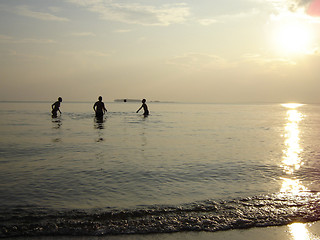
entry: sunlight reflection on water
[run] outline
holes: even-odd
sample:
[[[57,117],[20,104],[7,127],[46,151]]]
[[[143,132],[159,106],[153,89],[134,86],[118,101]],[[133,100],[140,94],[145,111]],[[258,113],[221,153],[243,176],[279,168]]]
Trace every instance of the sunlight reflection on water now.
[[[304,104],[290,103],[288,104],[282,104],[283,107],[287,108],[287,122],[285,126],[285,132],[284,136],[285,140],[285,148],[283,151],[284,155],[282,161],[282,167],[284,171],[287,175],[291,176],[291,178],[280,178],[283,180],[280,192],[284,192],[291,193],[297,195],[302,192],[308,191],[308,189],[303,185],[299,179],[293,179],[294,172],[300,169],[303,164],[302,160],[300,156],[303,150],[300,146],[300,133],[299,124],[304,118],[303,114],[296,109]],[[291,235],[293,240],[307,240],[312,239],[308,230],[306,224],[300,223],[293,223],[288,226]]]
[[[287,122],[285,126],[285,132],[284,136],[285,140],[285,148],[283,151],[284,155],[282,161],[282,165],[284,172],[288,175],[293,175],[295,171],[299,170],[303,164],[302,160],[300,157],[300,153],[304,150],[300,146],[300,132],[299,125],[300,121],[302,121],[304,116],[295,108],[302,106],[302,104],[283,104],[284,107],[288,108],[287,113]],[[299,179],[285,178],[281,178],[283,181],[282,186],[280,192],[290,192],[294,194],[298,194],[302,191],[307,191],[307,188],[302,185]]]
[[[283,165],[282,166],[287,174],[293,174],[295,170],[298,170],[303,164],[299,155],[302,152],[303,148],[302,150],[299,143],[300,141],[300,137],[299,122],[303,119],[303,115],[295,109],[291,109],[287,111],[287,119],[288,121],[285,127],[285,144],[286,148],[283,150],[284,154],[283,160],[282,161]]]
[[[281,178],[283,181],[280,192],[289,192],[295,194],[299,194],[300,192],[304,192],[308,190],[305,186],[302,185],[299,179],[293,179],[285,178]]]
[[[307,228],[306,224],[302,223],[294,223],[287,226],[289,227],[289,231],[293,238],[291,239],[296,240],[306,240],[317,239],[312,237],[308,229]]]

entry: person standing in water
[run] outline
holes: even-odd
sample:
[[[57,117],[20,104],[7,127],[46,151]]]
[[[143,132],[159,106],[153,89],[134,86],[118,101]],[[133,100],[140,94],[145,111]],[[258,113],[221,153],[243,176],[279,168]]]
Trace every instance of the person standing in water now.
[[[105,112],[107,112],[107,108],[106,110],[104,103],[102,102],[102,98],[103,97],[99,96],[98,101],[94,104],[93,108],[95,112],[97,118],[102,118]]]
[[[144,110],[143,116],[144,114],[144,116],[148,116],[149,115],[149,111],[146,103],[146,99],[143,99],[142,102],[142,106],[135,112],[138,113],[143,107]]]
[[[52,117],[57,117],[57,113],[59,110],[59,112],[61,116],[61,112],[59,108],[60,108],[60,103],[62,102],[62,98],[60,97],[59,97],[57,102],[56,100],[56,102],[52,104]]]

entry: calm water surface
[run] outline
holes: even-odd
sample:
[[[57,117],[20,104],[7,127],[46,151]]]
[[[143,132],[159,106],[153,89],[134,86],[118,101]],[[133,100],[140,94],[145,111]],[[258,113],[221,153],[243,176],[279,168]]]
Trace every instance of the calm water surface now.
[[[245,227],[280,225],[295,221],[315,221],[320,219],[320,138],[320,105],[259,104],[253,105],[148,103],[151,115],[146,118],[134,112],[140,107],[140,103],[105,103],[109,112],[102,122],[95,121],[91,103],[73,103],[63,102],[61,106],[62,116],[52,120],[50,113],[51,103],[0,103],[0,186],[1,236],[40,235],[46,234],[79,235],[190,231],[214,231]]]

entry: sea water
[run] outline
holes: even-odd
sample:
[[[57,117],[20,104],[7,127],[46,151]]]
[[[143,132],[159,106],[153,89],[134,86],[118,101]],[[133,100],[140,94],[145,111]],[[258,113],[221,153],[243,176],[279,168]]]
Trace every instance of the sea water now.
[[[62,102],[61,107],[62,114],[56,118],[51,117],[51,102],[0,102],[0,237],[55,235],[94,235],[177,232],[182,231],[211,231],[280,225],[296,222],[310,222],[320,220],[320,105],[284,104],[197,104],[175,103],[147,103],[151,114],[147,118],[134,112],[140,107],[140,103],[105,103],[108,111],[102,121],[95,119],[91,103]]]

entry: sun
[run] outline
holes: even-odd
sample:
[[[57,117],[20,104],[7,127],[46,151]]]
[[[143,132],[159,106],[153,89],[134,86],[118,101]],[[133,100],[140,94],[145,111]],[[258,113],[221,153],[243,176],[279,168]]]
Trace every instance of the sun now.
[[[279,45],[285,50],[291,52],[300,52],[302,51],[308,46],[310,38],[310,35],[308,31],[304,26],[296,24],[292,24],[284,26],[283,26],[278,36]]]
[[[276,47],[280,52],[288,54],[305,54],[311,51],[312,47],[312,43],[313,39],[312,30],[307,24],[296,22],[288,22],[278,26],[274,34],[274,43]]]

